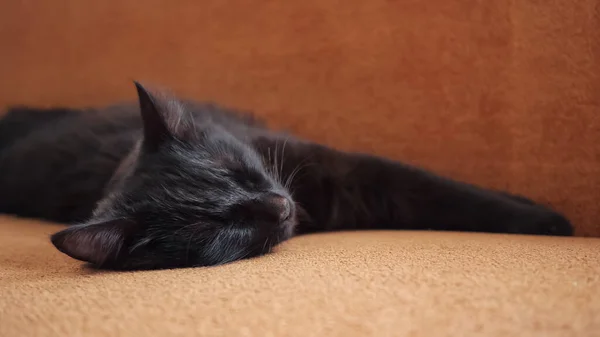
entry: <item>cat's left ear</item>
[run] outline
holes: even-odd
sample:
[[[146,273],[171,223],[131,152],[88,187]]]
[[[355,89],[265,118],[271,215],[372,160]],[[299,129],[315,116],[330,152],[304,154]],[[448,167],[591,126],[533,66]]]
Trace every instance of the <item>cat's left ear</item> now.
[[[136,223],[130,220],[122,219],[110,220],[72,226],[56,233],[51,236],[51,241],[56,248],[63,253],[75,259],[91,263],[98,266],[115,262],[124,252],[126,244],[136,231],[138,227]]]
[[[144,138],[143,143],[145,148],[152,151],[156,150],[163,144],[171,139],[177,139],[184,140],[189,135],[193,127],[189,116],[180,102],[174,99],[169,99],[153,93],[138,82],[134,81],[137,91],[141,115],[143,122]]]

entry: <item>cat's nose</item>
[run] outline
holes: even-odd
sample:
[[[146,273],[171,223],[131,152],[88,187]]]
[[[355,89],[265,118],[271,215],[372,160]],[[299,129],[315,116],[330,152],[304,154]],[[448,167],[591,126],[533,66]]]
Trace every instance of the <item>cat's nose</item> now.
[[[268,197],[269,202],[276,211],[277,212],[279,221],[282,222],[287,220],[291,217],[292,211],[292,202],[287,197],[277,194],[273,194]]]

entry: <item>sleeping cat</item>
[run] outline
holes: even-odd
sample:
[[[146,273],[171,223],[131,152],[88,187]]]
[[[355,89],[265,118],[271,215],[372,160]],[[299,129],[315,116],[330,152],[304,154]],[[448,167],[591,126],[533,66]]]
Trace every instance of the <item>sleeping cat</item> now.
[[[367,154],[344,152],[271,130],[250,115],[207,104],[177,100],[147,89],[136,82],[138,104],[114,106],[99,110],[11,108],[0,122],[0,213],[75,224],[51,236],[52,243],[63,253],[101,268],[122,270],[153,269],[216,265],[268,253],[276,245],[294,235],[312,232],[363,229],[422,229],[556,235],[572,235],[572,226],[563,216],[526,198],[458,182],[412,166]]]

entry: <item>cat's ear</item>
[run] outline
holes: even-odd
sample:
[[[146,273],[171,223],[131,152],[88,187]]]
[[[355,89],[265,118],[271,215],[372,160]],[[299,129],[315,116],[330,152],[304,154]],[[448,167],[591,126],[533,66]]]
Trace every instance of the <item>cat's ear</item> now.
[[[156,150],[166,141],[170,139],[177,138],[183,139],[188,133],[190,126],[190,121],[181,104],[175,100],[161,97],[151,92],[138,82],[134,81],[137,91],[141,116],[143,121],[144,139],[144,147],[149,150]]]
[[[137,228],[136,223],[130,220],[122,219],[116,219],[107,221],[85,224],[75,225],[51,235],[51,241],[56,248],[63,253],[73,258],[100,266],[108,262],[109,263],[117,259],[128,240],[133,234]]]

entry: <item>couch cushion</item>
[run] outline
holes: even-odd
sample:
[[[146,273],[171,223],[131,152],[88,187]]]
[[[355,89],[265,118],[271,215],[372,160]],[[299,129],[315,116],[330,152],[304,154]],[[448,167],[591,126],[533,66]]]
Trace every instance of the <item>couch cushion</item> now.
[[[283,244],[271,255],[217,267],[141,272],[102,272],[92,270],[56,251],[48,241],[48,235],[62,226],[0,216],[0,336],[164,336],[168,335],[237,336],[451,336],[464,335],[503,336],[589,336],[593,331],[600,332],[600,263],[600,239],[539,237],[456,233],[416,232],[375,232],[331,233],[298,237]]]

